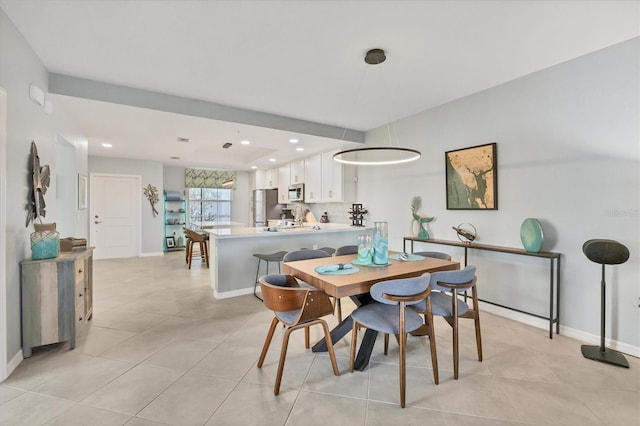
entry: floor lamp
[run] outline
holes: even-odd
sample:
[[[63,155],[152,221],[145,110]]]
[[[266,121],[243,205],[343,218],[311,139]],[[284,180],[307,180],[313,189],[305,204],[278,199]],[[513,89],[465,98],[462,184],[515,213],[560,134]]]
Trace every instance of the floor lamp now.
[[[605,298],[606,294],[605,289],[605,265],[612,265],[621,264],[627,261],[629,257],[629,250],[625,246],[615,240],[598,239],[587,240],[583,245],[583,252],[589,260],[602,265],[601,292],[601,333],[600,346],[590,345],[581,345],[583,357],[601,362],[629,368],[629,364],[623,355],[619,352],[605,347]]]

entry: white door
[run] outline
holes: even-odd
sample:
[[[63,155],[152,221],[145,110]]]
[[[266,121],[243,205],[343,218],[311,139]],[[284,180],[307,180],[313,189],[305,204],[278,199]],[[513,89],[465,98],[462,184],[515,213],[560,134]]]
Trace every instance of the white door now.
[[[140,204],[142,187],[141,176],[90,173],[90,245],[95,247],[94,259],[102,259],[134,257],[139,256],[140,238]]]

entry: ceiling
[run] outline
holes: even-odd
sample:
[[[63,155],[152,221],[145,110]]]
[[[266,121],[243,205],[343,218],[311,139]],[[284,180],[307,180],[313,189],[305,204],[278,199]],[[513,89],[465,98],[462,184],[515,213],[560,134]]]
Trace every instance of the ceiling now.
[[[543,1],[511,0],[315,1],[67,0],[0,0],[0,5],[50,72],[339,127],[364,131],[640,35],[639,0]],[[247,170],[253,165],[265,168],[335,147],[351,146],[340,139],[237,123],[61,95],[51,95],[55,111],[63,110],[72,116],[89,143],[89,154],[153,160],[176,165]],[[376,66],[364,64],[364,52],[375,47],[387,50],[387,62]],[[296,146],[287,142],[292,136],[300,140]],[[191,138],[191,143],[177,142],[178,137]],[[114,145],[109,150],[100,147],[105,141]],[[225,151],[221,146],[228,141],[234,145]],[[247,147],[239,144],[242,139],[252,142]],[[293,146],[306,149],[298,153]]]

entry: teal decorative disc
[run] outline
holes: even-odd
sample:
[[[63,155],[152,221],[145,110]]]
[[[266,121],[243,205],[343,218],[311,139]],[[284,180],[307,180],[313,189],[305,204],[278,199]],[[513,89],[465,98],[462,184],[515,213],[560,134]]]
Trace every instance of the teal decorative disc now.
[[[538,220],[531,218],[526,218],[521,225],[520,234],[522,243],[526,251],[534,253],[540,252],[543,244],[543,230],[541,225]]]

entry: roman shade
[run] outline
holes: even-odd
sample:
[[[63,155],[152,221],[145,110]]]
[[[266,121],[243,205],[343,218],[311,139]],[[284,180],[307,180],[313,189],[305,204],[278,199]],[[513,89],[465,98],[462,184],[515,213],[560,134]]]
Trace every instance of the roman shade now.
[[[236,171],[225,171],[201,169],[195,169],[187,168],[185,171],[185,187],[190,188],[213,188],[236,189]]]

